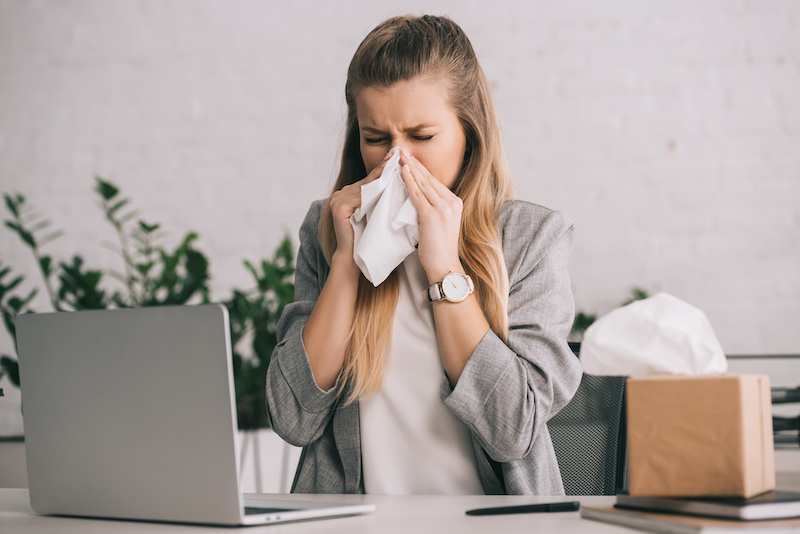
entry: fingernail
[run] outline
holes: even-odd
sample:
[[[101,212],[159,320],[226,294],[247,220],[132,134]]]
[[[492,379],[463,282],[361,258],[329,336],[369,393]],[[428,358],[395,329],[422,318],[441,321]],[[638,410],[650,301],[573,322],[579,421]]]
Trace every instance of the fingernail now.
[[[402,155],[406,157],[410,157],[411,155],[409,151],[404,147],[401,147],[401,151]]]
[[[392,154],[391,152],[387,152],[383,159],[385,161],[391,158]]]

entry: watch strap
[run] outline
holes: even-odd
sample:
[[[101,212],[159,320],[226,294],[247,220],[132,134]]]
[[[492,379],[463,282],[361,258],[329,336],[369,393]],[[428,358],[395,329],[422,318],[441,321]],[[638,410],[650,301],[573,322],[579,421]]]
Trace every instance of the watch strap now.
[[[440,281],[427,288],[427,289],[424,293],[424,295],[429,302],[434,302],[445,299],[443,292],[442,287],[442,281]]]

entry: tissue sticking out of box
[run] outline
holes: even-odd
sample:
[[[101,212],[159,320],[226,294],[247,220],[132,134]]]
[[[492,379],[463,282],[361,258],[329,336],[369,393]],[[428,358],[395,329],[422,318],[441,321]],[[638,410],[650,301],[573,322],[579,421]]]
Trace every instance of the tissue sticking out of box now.
[[[669,374],[698,375],[723,373],[727,372],[727,360],[720,344],[705,314],[700,310],[667,293],[660,293],[646,299],[637,301],[613,311],[593,323],[586,331],[581,345],[580,356],[584,372],[593,375],[642,377],[657,374]]]

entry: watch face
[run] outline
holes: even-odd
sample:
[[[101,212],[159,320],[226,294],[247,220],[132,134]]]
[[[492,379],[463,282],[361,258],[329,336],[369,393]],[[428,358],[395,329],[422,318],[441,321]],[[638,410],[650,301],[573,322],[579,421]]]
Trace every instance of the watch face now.
[[[442,285],[442,290],[446,299],[455,302],[461,302],[470,294],[470,285],[469,280],[465,275],[458,273],[450,273],[443,278]]]

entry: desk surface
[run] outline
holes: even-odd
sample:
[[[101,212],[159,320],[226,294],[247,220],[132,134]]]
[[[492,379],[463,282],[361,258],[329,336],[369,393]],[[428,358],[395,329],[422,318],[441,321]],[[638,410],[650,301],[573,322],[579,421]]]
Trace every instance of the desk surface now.
[[[377,511],[372,514],[299,523],[253,527],[243,530],[207,527],[37,516],[30,508],[27,489],[0,489],[0,534],[40,534],[68,532],[92,533],[107,532],[138,534],[145,533],[241,532],[245,534],[267,533],[276,534],[353,534],[410,532],[422,534],[464,533],[503,534],[542,532],[555,532],[559,534],[619,534],[633,532],[623,527],[581,519],[578,512],[545,514],[526,514],[474,517],[465,515],[466,509],[534,503],[578,500],[585,505],[605,505],[614,503],[615,497],[452,496],[308,495],[301,496],[304,500],[331,501],[350,503],[374,503]],[[795,471],[777,472],[778,488],[800,491],[800,473]],[[299,497],[285,494],[268,495],[272,499],[288,499]],[[247,494],[248,499],[259,497],[254,494]]]
[[[624,528],[581,519],[578,512],[542,514],[527,514],[475,517],[464,515],[466,510],[474,508],[576,499],[571,497],[477,496],[340,496],[315,495],[302,497],[314,500],[377,504],[373,514],[298,523],[245,528],[242,533],[299,534],[307,533],[346,534],[405,532],[439,534],[451,532],[460,534],[481,533],[503,534],[508,533],[555,532],[561,534],[584,533],[610,534],[632,532]],[[181,533],[222,531],[229,534],[236,531],[229,528],[215,528],[130,522],[36,516],[30,509],[27,489],[0,489],[0,530],[4,534],[37,534],[70,531],[90,534],[95,532],[134,533],[176,532]],[[614,497],[579,497],[583,504],[610,504]],[[287,494],[270,497],[291,498]]]

